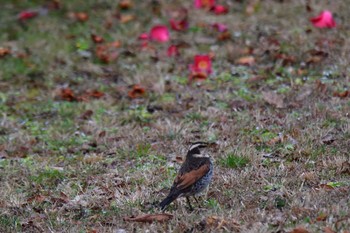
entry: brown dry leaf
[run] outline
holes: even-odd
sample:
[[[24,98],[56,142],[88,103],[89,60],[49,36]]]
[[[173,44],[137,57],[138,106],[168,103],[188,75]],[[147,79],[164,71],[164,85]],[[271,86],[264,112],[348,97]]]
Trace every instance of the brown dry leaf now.
[[[135,19],[135,15],[129,14],[123,14],[122,16],[121,14],[119,19],[121,23],[126,23],[131,21]]]
[[[133,84],[132,91],[131,89],[128,93],[128,96],[133,99],[135,98],[139,98],[144,96],[145,94],[145,88],[139,85],[140,84],[135,84],[134,86]]]
[[[95,51],[96,56],[102,61],[106,63],[109,63],[116,60],[118,57],[118,53],[115,49],[115,47],[112,47],[109,43],[108,45],[104,44],[98,45]]]
[[[160,213],[158,214],[149,214],[141,215],[134,217],[124,217],[124,221],[138,222],[151,223],[155,221],[158,222],[163,222],[168,221],[173,218],[173,216],[172,214]]]
[[[272,91],[265,91],[267,92],[262,92],[263,99],[268,103],[275,106],[275,107],[279,108],[283,108],[285,107],[284,98],[283,96],[279,95],[276,93]]]
[[[58,94],[56,95],[59,99],[72,102],[72,101],[76,101],[77,99],[74,94],[72,90],[69,88],[61,88],[58,92]]]
[[[231,39],[231,33],[229,31],[225,31],[221,33],[217,36],[217,40],[222,41],[228,40]]]
[[[38,194],[36,195],[35,195],[27,199],[27,202],[30,203],[34,202],[34,201],[38,203],[41,203],[48,197],[43,195]]]
[[[83,12],[75,12],[74,14],[74,18],[78,21],[83,22],[87,21],[89,19],[89,15],[87,13]]]
[[[278,60],[282,60],[282,64],[283,66],[290,65],[294,63],[295,63],[296,59],[294,56],[286,54],[280,53],[279,53],[275,55],[275,59]]]
[[[245,65],[250,66],[254,64],[255,62],[255,58],[252,56],[245,56],[243,57],[242,57],[236,60],[236,63],[240,65]]]
[[[109,43],[109,47],[118,48],[121,46],[121,42],[117,40],[118,41],[116,41]]]
[[[11,158],[12,157],[23,158],[27,157],[27,156],[29,152],[30,148],[26,146],[17,146],[15,150],[10,153]]]
[[[300,176],[300,178],[304,181],[312,184],[316,184],[318,180],[318,177],[316,173],[314,172],[303,172]]]
[[[99,138],[102,138],[106,136],[106,131],[101,131],[98,135]]]
[[[320,186],[319,184],[317,188],[320,189],[328,190],[332,190],[335,188],[330,185],[326,184],[320,184]]]
[[[315,87],[317,91],[322,92],[320,93],[325,94],[327,90],[327,85],[323,83],[319,80],[316,80],[316,87]]]
[[[267,79],[267,77],[263,75],[257,75],[253,76],[251,78],[247,79],[247,83],[258,83],[266,79]]]
[[[228,220],[217,216],[210,216],[205,219],[205,225],[211,228],[217,229],[217,230],[219,229],[239,231],[240,229],[240,225],[236,220],[232,219]]]
[[[87,92],[87,96],[88,95],[91,97],[98,99],[104,96],[105,94],[102,92],[97,90],[94,90]]]
[[[84,113],[79,116],[79,119],[86,120],[90,119],[93,114],[93,111],[91,110],[86,110]]]
[[[350,97],[350,91],[348,90],[340,92],[334,92],[333,95],[335,97],[343,98]]]
[[[125,10],[129,9],[133,7],[133,4],[131,0],[121,0],[118,5],[119,8],[123,10]]]
[[[290,233],[309,233],[309,231],[303,227],[298,227],[294,228],[291,232],[290,230]]]
[[[309,53],[309,55],[308,59],[306,61],[307,64],[313,64],[318,63],[324,60],[324,59],[328,57],[328,53],[320,50],[311,50],[307,52]]]
[[[94,43],[103,43],[104,41],[103,37],[99,36],[95,34],[91,34],[91,38]]]
[[[5,56],[10,54],[11,52],[11,50],[7,48],[1,47],[0,48],[0,58],[5,57]]]
[[[327,226],[325,227],[324,228],[324,233],[337,233],[331,229],[331,228]]]

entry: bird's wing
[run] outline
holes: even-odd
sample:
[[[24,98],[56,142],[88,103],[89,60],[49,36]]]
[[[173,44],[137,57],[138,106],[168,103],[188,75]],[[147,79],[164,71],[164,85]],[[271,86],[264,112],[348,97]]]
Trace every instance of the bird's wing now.
[[[175,178],[174,182],[173,187],[179,190],[185,189],[192,185],[193,184],[201,178],[209,171],[210,167],[210,165],[206,163],[196,169],[186,173],[180,174]]]

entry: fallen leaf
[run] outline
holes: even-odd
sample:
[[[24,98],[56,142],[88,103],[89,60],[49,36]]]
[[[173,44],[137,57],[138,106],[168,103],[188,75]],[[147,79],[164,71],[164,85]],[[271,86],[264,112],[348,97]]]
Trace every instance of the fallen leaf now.
[[[133,4],[131,0],[121,0],[118,5],[119,8],[123,10],[127,10],[133,7]]]
[[[43,195],[38,194],[36,195],[35,195],[27,199],[27,202],[30,203],[34,202],[34,201],[39,204],[40,203],[41,203],[48,197]]]
[[[74,94],[72,90],[69,88],[61,88],[58,93],[57,96],[59,99],[72,102],[72,101],[76,101],[77,99]]]
[[[11,54],[11,50],[7,48],[1,47],[0,48],[0,58],[5,57],[7,55]]]
[[[98,58],[103,62],[105,63],[109,63],[116,60],[117,59],[119,54],[118,53],[115,48],[114,43],[112,44],[102,44],[97,46],[95,50],[95,53]]]
[[[245,65],[250,66],[254,64],[255,62],[255,58],[252,56],[246,56],[242,57],[238,59],[237,59],[236,63],[240,65]]]
[[[74,18],[78,21],[83,22],[87,21],[89,19],[89,15],[87,13],[83,12],[75,12],[74,14]]]
[[[319,186],[318,184],[318,189],[331,190],[333,190],[335,188],[328,184],[320,184]]]
[[[217,36],[217,40],[222,41],[229,40],[231,37],[231,35],[229,31],[225,31],[221,33]]]
[[[91,38],[94,43],[103,43],[104,41],[103,37],[93,34],[91,34]]]
[[[331,228],[327,226],[325,227],[324,227],[323,231],[324,229],[324,233],[337,233],[331,229]]]
[[[309,231],[303,227],[299,227],[295,228],[291,231],[289,232],[292,233],[309,233]]]
[[[327,90],[327,85],[323,83],[319,80],[316,80],[316,90],[323,94],[325,94]]]
[[[80,115],[79,119],[86,120],[90,119],[93,114],[93,111],[92,110],[88,110],[86,111],[82,114]]]
[[[262,92],[263,99],[268,103],[277,107],[278,108],[283,108],[285,107],[284,98],[283,96],[279,95],[276,93],[272,91],[268,91],[266,92]]]
[[[106,131],[101,131],[98,135],[99,138],[102,138],[106,136]]]
[[[282,60],[282,64],[283,66],[290,65],[294,63],[295,63],[296,59],[294,56],[281,53],[279,53],[275,55],[275,59],[278,60]]]
[[[222,229],[227,230],[228,229],[232,231],[239,232],[240,228],[240,225],[236,220],[232,219],[225,219],[221,217],[215,216],[210,216],[206,218],[204,222],[203,222],[205,226],[212,228],[216,229],[214,230]]]
[[[348,90],[340,92],[334,92],[333,95],[335,97],[343,98],[350,97],[350,91]],[[0,56],[1,58],[1,54]]]
[[[94,98],[98,99],[104,96],[105,94],[102,92],[97,90],[93,90],[89,92],[87,92],[88,95]]]
[[[122,23],[126,23],[131,21],[135,19],[135,16],[131,14],[122,14],[119,18],[120,22]]]
[[[319,50],[310,50],[309,52],[308,50],[309,56],[306,60],[306,62],[309,66],[309,64],[313,64],[318,63],[322,61],[326,58],[327,58],[329,54],[326,52]]]
[[[128,96],[133,99],[135,98],[139,98],[144,96],[145,94],[145,88],[138,84],[134,84],[136,85],[133,85],[132,89],[128,92]]]
[[[163,222],[168,221],[173,218],[173,215],[171,214],[161,213],[159,214],[149,214],[141,215],[134,217],[124,217],[124,221],[138,222],[151,223],[155,221],[158,222]]]

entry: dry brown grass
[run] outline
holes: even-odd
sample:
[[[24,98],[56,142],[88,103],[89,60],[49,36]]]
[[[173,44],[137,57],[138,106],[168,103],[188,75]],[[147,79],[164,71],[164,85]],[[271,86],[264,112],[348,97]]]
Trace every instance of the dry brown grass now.
[[[224,42],[215,42],[216,34],[208,30],[180,34],[172,33],[172,37],[189,44],[177,61],[162,57],[155,61],[153,52],[138,52],[136,37],[156,23],[163,22],[168,18],[164,12],[158,17],[151,15],[150,4],[136,5],[137,20],[126,25],[119,25],[115,18],[112,30],[102,27],[105,18],[112,15],[117,3],[113,1],[86,1],[82,10],[79,1],[63,3],[64,7],[60,12],[33,20],[22,26],[15,22],[0,28],[5,33],[0,38],[0,46],[9,45],[21,51],[29,47],[30,55],[26,62],[33,65],[21,72],[22,66],[14,58],[0,60],[0,107],[2,115],[0,122],[0,232],[7,232],[217,232],[288,232],[300,225],[312,232],[323,232],[326,226],[340,233],[350,228],[349,170],[350,120],[350,98],[333,97],[333,93],[349,89],[349,41],[348,37],[349,5],[344,2],[329,3],[318,1],[312,4],[313,12],[308,14],[305,9],[306,1],[269,1],[260,2],[258,11],[249,17],[243,13],[248,1],[226,1],[232,11],[229,15],[217,17],[198,10],[190,13],[190,24],[221,22],[228,24],[233,36],[231,40]],[[160,212],[155,206],[166,195],[179,166],[176,156],[184,156],[190,142],[198,140],[216,141],[218,146],[213,153],[215,173],[212,185],[202,199],[202,207],[190,212],[181,198],[166,211],[174,215],[173,219],[164,223],[134,223],[123,221],[123,217]],[[127,50],[136,56],[123,55],[114,63],[102,64],[93,58],[81,58],[74,47],[78,40],[88,40],[91,32],[122,41],[123,46],[120,52]],[[215,52],[213,77],[200,84],[188,85],[183,81],[193,54]],[[102,99],[85,102],[69,102],[57,100],[57,91],[67,85],[77,93],[97,89],[106,93]],[[326,7],[336,13],[339,28],[328,30],[312,29],[311,34],[305,31],[312,28],[307,19]],[[323,62],[304,66],[309,50],[316,49],[316,42],[322,39],[331,40],[334,45],[317,48],[329,54]],[[295,57],[294,64],[285,66],[265,51],[271,51],[271,38],[282,43],[278,50]],[[257,63],[249,67],[238,66],[235,62],[241,55],[241,48],[253,47]],[[284,108],[277,108],[263,100],[262,91],[277,91],[284,99]],[[91,13],[90,20],[85,23],[72,22],[65,14],[78,9]],[[146,89],[145,97],[131,100],[126,96],[131,84],[141,83]],[[4,18],[10,18],[16,12],[31,4],[5,3]],[[93,115],[84,119],[80,116],[91,109]],[[247,164],[236,162],[236,157],[248,159]],[[191,7],[187,1],[176,1],[173,5],[180,4]],[[165,1],[160,1],[163,10],[170,5]],[[69,35],[75,35],[76,39],[63,39]],[[305,74],[298,74],[297,69],[303,69]],[[231,164],[227,155],[234,155]],[[257,81],[251,78],[263,76]]]

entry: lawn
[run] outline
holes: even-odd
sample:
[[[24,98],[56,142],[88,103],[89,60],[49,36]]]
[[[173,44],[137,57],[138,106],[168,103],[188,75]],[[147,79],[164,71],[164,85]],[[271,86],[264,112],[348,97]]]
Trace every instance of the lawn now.
[[[208,8],[195,8],[193,1],[179,0],[172,1],[56,0],[2,0],[0,13],[0,232],[84,232],[88,233],[115,232],[304,232],[349,233],[350,225],[350,90],[350,6],[346,1],[238,0],[216,1],[229,11],[218,14]],[[177,199],[163,214],[156,205],[165,198],[190,145],[193,141],[205,141],[217,144],[211,152],[215,166],[214,177],[208,190],[200,199],[200,206],[194,202],[195,211],[188,210],[185,199]],[[332,28],[316,28],[310,20],[324,10],[332,11],[336,25]],[[198,74],[193,71],[195,55],[203,55],[210,59],[211,71]],[[158,25],[165,25],[169,31],[169,38],[163,37],[163,43],[152,37],[151,30]],[[148,214],[158,214],[169,219],[147,223],[130,220]],[[170,18],[186,22],[177,29],[171,27]],[[167,49],[173,44],[172,54]]]

